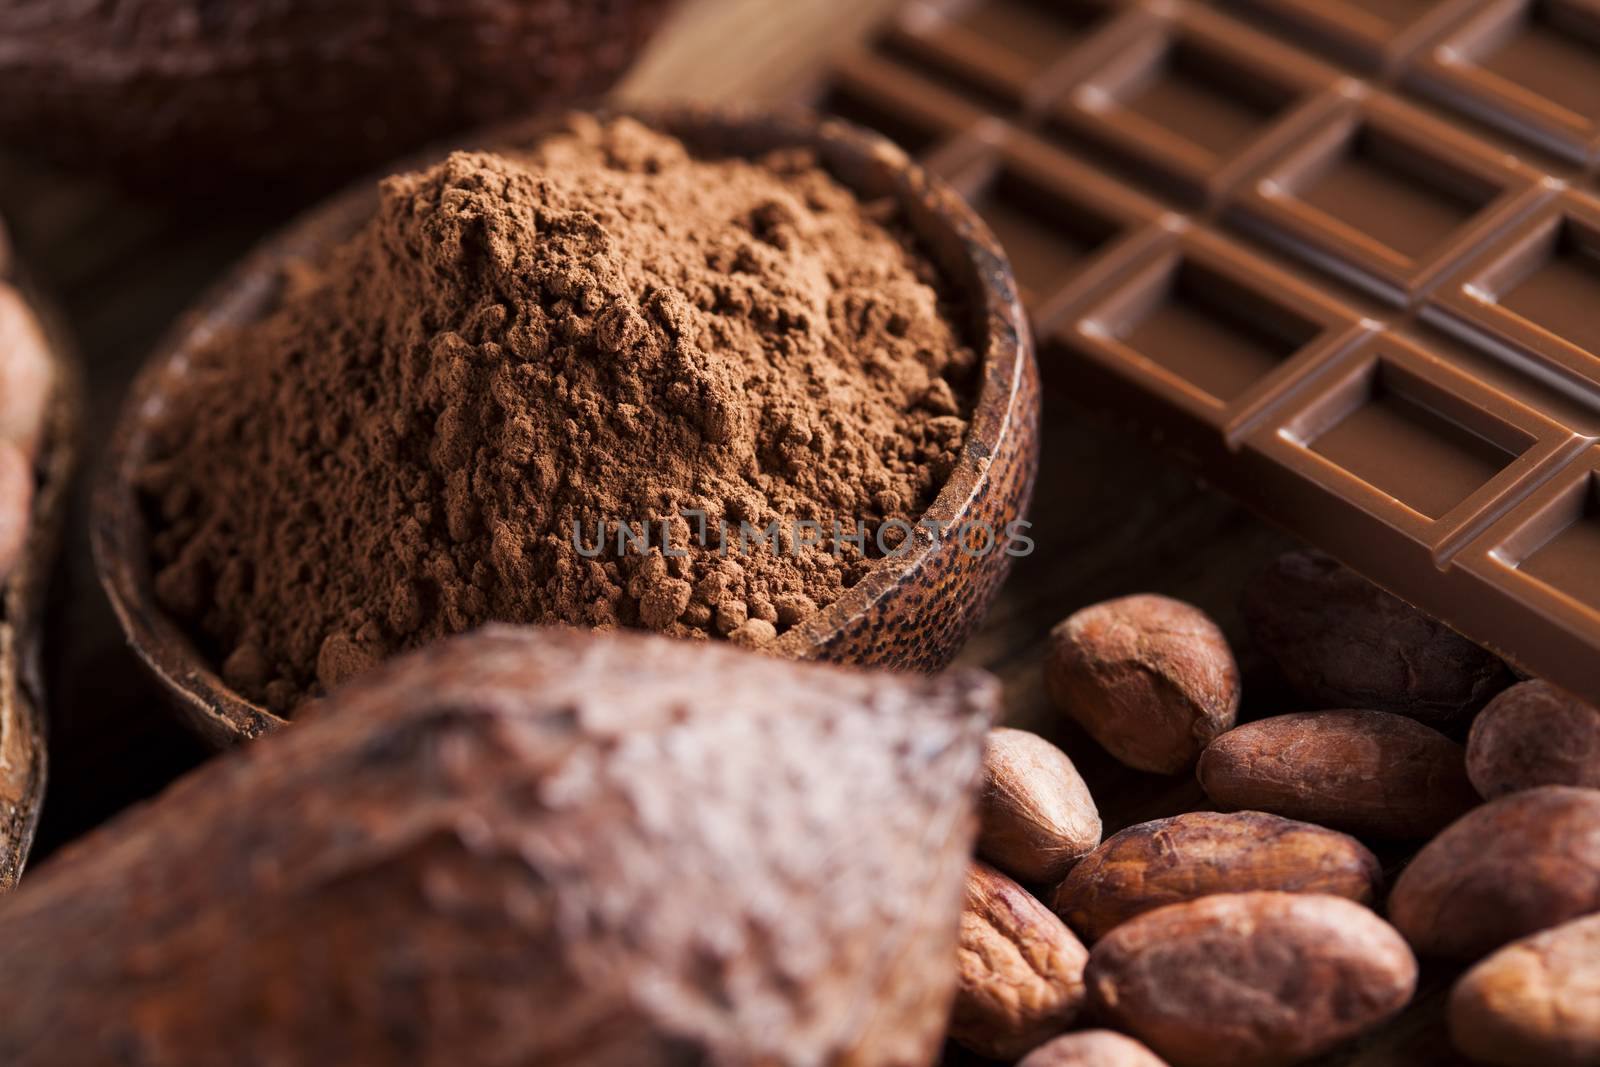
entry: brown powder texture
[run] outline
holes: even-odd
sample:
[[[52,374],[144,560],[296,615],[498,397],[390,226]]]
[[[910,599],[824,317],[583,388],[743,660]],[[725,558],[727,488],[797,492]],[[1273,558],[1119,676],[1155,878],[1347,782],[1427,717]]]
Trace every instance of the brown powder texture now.
[[[694,159],[681,142],[632,120],[576,117],[534,147],[504,154],[460,152],[430,169],[385,180],[375,218],[323,262],[295,268],[272,315],[210,341],[159,423],[140,483],[152,522],[156,596],[219,659],[226,682],[281,713],[391,654],[490,621],[644,627],[684,637],[724,636],[759,646],[836,598],[875,566],[882,552],[847,535],[894,520],[914,523],[950,472],[964,437],[978,360],[958,325],[964,312],[889,204],[863,202],[802,150],[751,159]],[[777,520],[783,544],[739,550],[738,524],[764,529]],[[652,522],[650,549],[616,543],[617,524]],[[821,525],[821,543],[806,549],[787,543],[798,519]],[[707,527],[679,514],[703,511]]]

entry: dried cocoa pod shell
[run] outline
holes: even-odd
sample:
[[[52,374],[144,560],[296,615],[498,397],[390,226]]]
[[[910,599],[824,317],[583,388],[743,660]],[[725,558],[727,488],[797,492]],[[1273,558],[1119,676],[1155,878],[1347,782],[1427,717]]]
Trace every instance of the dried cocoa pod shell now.
[[[492,627],[394,661],[310,709],[296,726],[224,756],[45,863],[0,910],[1,1062],[17,1067],[139,1061],[175,1067],[239,1063],[402,1065],[657,1065],[707,1063],[925,1065],[937,1051],[955,981],[954,960],[982,746],[999,688],[984,674],[869,674],[643,635]]]
[[[1004,872],[1025,882],[1052,883],[1059,880],[1077,859],[1100,843],[1102,828],[1097,806],[1073,763],[1065,753],[1034,733],[1008,728],[991,730],[985,749],[977,853]]]
[[[20,875],[33,842],[46,776],[44,690],[39,658],[46,587],[58,541],[66,493],[75,459],[79,392],[75,366],[61,333],[47,313],[41,317],[19,281],[5,272],[9,254],[0,265],[0,891],[11,889]]]
[[[1451,994],[1448,1013],[1451,1036],[1456,1048],[1475,1062],[1506,1067],[1537,1064],[1541,1067],[1589,1067],[1600,1062],[1600,913],[1567,922],[1505,946],[1480,962],[1458,981]]]
[[[1140,1043],[1115,1031],[1095,1029],[1063,1035],[1041,1046],[1018,1063],[1016,1067],[1166,1067],[1162,1060]]]
[[[1089,952],[1050,910],[1009,877],[981,862],[973,862],[968,875],[965,906],[961,917],[957,991],[948,1032],[953,1040],[980,1055],[996,1059],[1015,1059],[1071,1025],[1084,999],[1083,973]]]
[[[1383,876],[1377,857],[1352,837],[1318,826],[1255,811],[1233,813],[1195,812],[1138,824],[1117,833],[1079,862],[1055,890],[1051,906],[1070,926],[1092,944],[1120,924],[1156,908],[1214,894],[1264,890],[1323,893],[1370,905]]]
[[[1200,758],[1197,777],[1209,797],[1222,808],[1260,810],[1337,829],[1363,837],[1386,840],[1419,840],[1432,836],[1479,802],[1466,776],[1463,748],[1433,729],[1411,719],[1384,712],[1337,710],[1283,715],[1247,723],[1217,738]]]
[[[1240,605],[1252,639],[1276,664],[1300,697],[1314,707],[1380,709],[1433,723],[1447,722],[1479,706],[1514,680],[1503,661],[1323,553],[1308,550],[1285,553],[1248,583]]]
[[[1405,1007],[1415,989],[1417,963],[1400,935],[1369,910],[1344,898],[1313,894],[1256,892],[1215,895],[1149,912],[1118,927],[1094,946],[1086,975],[1091,1005],[1099,1017],[1135,1036],[1176,1067],[1281,1067],[1318,1055],[1384,1022]]]
[[[1542,785],[1566,785],[1600,789],[1600,709],[1542,680],[1520,682],[1496,696],[1473,721],[1466,748],[1467,773],[1477,791],[1487,799]]]
[[[1398,878],[1387,905],[1391,919],[1420,954],[1463,960],[1478,958],[1508,942],[1600,908],[1600,790],[1548,786],[1514,793],[1490,802],[1464,816],[1422,849]]]
[[[670,6],[667,0],[489,0],[442,4],[426,0],[344,0],[332,5],[310,0],[123,0],[117,3],[5,3],[0,13],[0,135],[10,147],[30,147],[65,161],[112,170],[164,191],[222,184],[242,176],[305,186],[361,172],[452,131],[601,94],[630,66]]]
[[[1219,627],[1199,609],[1171,598],[1145,594],[1102,602],[1075,612],[1051,631],[1045,683],[1055,703],[1122,763],[1139,770],[1171,774],[1191,766],[1208,741],[1234,724],[1241,696],[1238,667]]]

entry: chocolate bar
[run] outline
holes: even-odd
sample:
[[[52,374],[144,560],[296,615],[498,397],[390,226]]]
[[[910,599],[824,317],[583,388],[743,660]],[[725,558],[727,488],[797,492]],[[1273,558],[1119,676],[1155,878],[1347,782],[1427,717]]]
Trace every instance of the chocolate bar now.
[[[886,132],[972,199],[1008,250],[1039,341],[1043,372],[1079,381],[1090,405],[1139,423],[1214,484],[1523,668],[1596,700],[1600,692],[1600,0],[1154,0],[919,0],[866,49],[841,60],[822,93],[821,107]]]

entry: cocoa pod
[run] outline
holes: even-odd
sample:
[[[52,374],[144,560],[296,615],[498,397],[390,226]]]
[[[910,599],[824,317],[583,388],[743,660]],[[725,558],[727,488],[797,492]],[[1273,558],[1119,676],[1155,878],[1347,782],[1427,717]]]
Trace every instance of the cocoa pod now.
[[[1377,839],[1416,840],[1430,837],[1479,802],[1467,778],[1462,747],[1431,728],[1409,718],[1382,712],[1338,710],[1282,715],[1245,724],[1214,740],[1200,759],[1197,776],[1207,795],[1222,808],[1261,810]]]
[[[965,907],[961,916],[957,992],[948,1029],[951,1039],[982,1056],[996,1059],[1014,1059],[1070,1026],[1079,1011],[1084,997],[1083,971],[1089,952],[1052,912],[1011,879],[983,863],[973,862],[968,875]]]
[[[1280,1067],[1320,1054],[1384,1022],[1405,1007],[1415,989],[1416,961],[1400,935],[1366,908],[1337,896],[1255,892],[1215,895],[1149,912],[1119,926],[1093,947],[1086,975],[1091,1006],[1100,1018],[1138,1038],[1176,1067]]]
[[[1448,1013],[1452,1041],[1459,1050],[1475,1062],[1507,1067],[1537,1064],[1541,1067],[1591,1067],[1600,1062],[1600,913],[1570,921],[1509,944],[1482,960],[1458,981],[1451,994]]]
[[[1466,747],[1466,770],[1476,790],[1488,800],[1516,791],[1548,784],[1600,788],[1600,709],[1542,680],[1521,682],[1496,696],[1474,720]]]
[[[984,782],[980,800],[978,854],[1011,876],[1027,882],[1044,883],[1057,882],[1072,864],[1101,841],[1101,822],[1095,801],[1067,754],[1034,733],[1008,728],[991,730],[984,756]]]
[[[1098,603],[1074,613],[1052,630],[1046,670],[1047,687],[1056,705],[1080,725],[1115,758],[1134,769],[1171,774],[1191,766],[1208,741],[1234,723],[1241,695],[1238,667],[1220,629],[1199,608],[1158,595],[1136,595]]]
[[[1018,1063],[1016,1067],[1167,1067],[1158,1057],[1137,1041],[1111,1030],[1095,1029],[1066,1034],[1041,1046]]]
[[[195,0],[125,0],[115,5],[0,3],[0,137],[11,147],[27,147],[64,161],[109,170],[166,192],[270,178],[304,188],[368,170],[444,134],[602,94],[634,60],[670,5],[662,0],[485,0],[469,4],[439,4],[422,0],[350,0],[332,6],[312,0],[234,0],[218,5]]]
[[[1253,641],[1277,666],[1302,700],[1315,707],[1352,707],[1387,711],[1434,723],[1446,722],[1478,707],[1513,680],[1503,661],[1318,551],[1292,551],[1281,556],[1248,583],[1240,606]]]
[[[18,286],[0,279],[0,892],[12,888],[21,873],[31,848],[38,819],[46,769],[44,695],[40,657],[47,580],[52,567],[76,451],[78,395],[73,361],[51,319],[41,319]],[[0,262],[0,275],[10,267],[9,253]],[[0,246],[9,247],[0,226]]]
[[[925,1065],[937,1051],[954,985],[957,923],[975,823],[972,800],[998,687],[983,674],[869,674],[643,635],[492,627],[391,662],[309,709],[295,726],[224,756],[43,864],[0,909],[0,1062],[19,1067],[135,1062],[177,1067],[238,1063],[399,1065],[760,1063]]]
[[[1383,875],[1376,857],[1355,839],[1328,829],[1259,812],[1196,812],[1134,825],[1114,835],[1078,863],[1054,892],[1052,908],[1091,944],[1122,923],[1156,908],[1219,893],[1271,890],[1330,894],[1370,905]]]
[[[1463,960],[1473,960],[1508,942],[1600,908],[1600,790],[1547,786],[1510,794],[1488,803],[1458,820],[1420,851],[1398,878],[1388,903],[1390,919],[1420,954]]]

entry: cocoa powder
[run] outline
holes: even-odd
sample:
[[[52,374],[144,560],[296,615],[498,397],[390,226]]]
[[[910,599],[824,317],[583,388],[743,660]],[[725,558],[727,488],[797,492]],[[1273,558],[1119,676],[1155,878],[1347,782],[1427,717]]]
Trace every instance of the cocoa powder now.
[[[218,337],[201,353],[158,429],[140,483],[151,513],[158,599],[200,636],[230,684],[281,712],[398,651],[492,620],[636,628],[762,645],[858,583],[883,553],[884,523],[914,523],[950,472],[965,435],[977,358],[957,325],[963,312],[890,203],[864,202],[801,150],[752,159],[694,157],[681,142],[632,120],[576,118],[538,144],[502,153],[460,152],[428,170],[386,179],[373,220],[324,260],[293,270],[277,309],[263,320]],[[775,544],[738,543],[739,524],[765,532],[778,522]],[[619,523],[649,537],[616,543]]]

